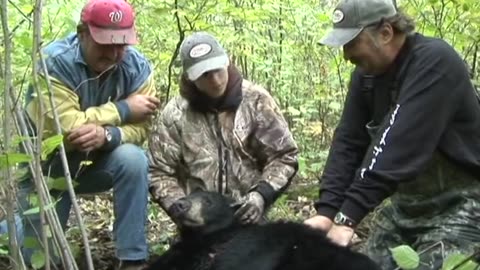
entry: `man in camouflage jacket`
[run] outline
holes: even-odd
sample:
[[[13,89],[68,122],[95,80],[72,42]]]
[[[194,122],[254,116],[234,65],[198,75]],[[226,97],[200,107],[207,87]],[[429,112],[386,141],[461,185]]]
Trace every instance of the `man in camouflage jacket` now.
[[[226,52],[214,37],[204,32],[198,32],[186,38],[181,47],[181,56],[183,72],[180,84],[180,95],[172,99],[164,109],[149,141],[149,157],[150,191],[153,197],[168,214],[175,201],[197,189],[217,191],[229,195],[244,205],[237,211],[237,217],[244,223],[257,223],[261,218],[266,210],[287,187],[296,173],[298,165],[297,160],[298,148],[285,120],[271,95],[263,88],[244,79],[234,65],[230,64]]]

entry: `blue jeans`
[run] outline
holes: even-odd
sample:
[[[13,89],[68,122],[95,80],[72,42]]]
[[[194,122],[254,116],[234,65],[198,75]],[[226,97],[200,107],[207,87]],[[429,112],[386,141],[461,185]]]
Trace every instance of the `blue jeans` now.
[[[146,232],[145,228],[147,215],[148,185],[148,162],[144,151],[139,147],[132,144],[124,144],[109,152],[94,152],[95,156],[91,157],[92,163],[79,169],[80,162],[86,159],[84,153],[75,152],[68,155],[69,167],[72,179],[79,184],[75,188],[76,194],[87,194],[107,191],[113,187],[114,213],[115,218],[113,232],[116,250],[116,257],[121,260],[145,260],[148,256],[148,248],[146,240]],[[56,209],[61,225],[65,231],[71,207],[71,199],[67,191],[50,190],[54,200],[58,200]],[[41,226],[38,214],[24,216],[25,237],[35,237],[37,232],[41,233]],[[20,184],[19,203],[24,211],[32,207],[27,200],[27,196],[34,188],[32,181],[24,181]],[[43,171],[54,178],[64,176],[63,169],[58,155],[50,163],[49,171]],[[30,265],[30,259],[35,249],[23,247],[23,255],[26,263]],[[59,258],[53,258],[55,262]]]
[[[23,242],[23,226],[21,217],[18,213],[14,213],[16,214],[14,215],[17,233],[17,240],[20,246]],[[0,235],[4,234],[8,234],[8,226],[6,218],[5,220],[1,221],[0,224]]]

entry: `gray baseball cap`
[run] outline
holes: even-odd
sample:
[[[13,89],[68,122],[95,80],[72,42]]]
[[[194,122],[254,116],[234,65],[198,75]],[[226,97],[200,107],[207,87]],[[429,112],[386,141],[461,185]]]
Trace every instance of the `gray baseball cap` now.
[[[194,81],[198,79],[203,73],[213,70],[223,68],[229,64],[229,59],[225,50],[215,37],[205,32],[196,32],[185,38],[180,47],[180,57],[184,72],[186,72],[189,80]]]
[[[387,18],[396,15],[397,11],[395,4],[392,0],[340,0],[335,9],[332,16],[333,25],[333,29],[320,40],[320,43],[328,46],[337,47],[341,47],[355,38],[365,27],[381,21],[383,18]]]

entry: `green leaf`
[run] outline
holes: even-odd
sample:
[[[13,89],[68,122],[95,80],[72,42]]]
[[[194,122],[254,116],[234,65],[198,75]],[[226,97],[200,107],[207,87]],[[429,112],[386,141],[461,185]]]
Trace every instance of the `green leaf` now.
[[[12,138],[11,144],[13,145],[17,145],[23,142],[24,141],[25,141],[30,137],[26,136],[22,136],[14,135]]]
[[[9,244],[8,238],[8,234],[3,234],[1,235],[0,236],[0,246],[6,245],[5,246]]]
[[[31,208],[23,212],[23,215],[29,215],[36,214],[40,212],[40,208],[38,207],[34,207],[32,208]],[[53,202],[45,206],[44,210],[48,210],[55,206],[56,202]]]
[[[80,166],[83,166],[81,167],[86,166],[84,167],[89,166],[93,164],[93,161],[89,160],[83,160],[80,162]]]
[[[30,237],[25,237],[23,242],[23,246],[26,248],[40,248],[40,246],[37,238],[32,236],[28,236]]]
[[[63,139],[63,135],[62,134],[58,134],[43,140],[42,145],[42,151],[41,158],[42,160],[46,160],[47,156],[50,154],[62,143]]]
[[[9,251],[8,251],[7,247],[1,247],[0,245],[0,255],[8,255]]]
[[[78,243],[69,243],[70,248],[72,253],[75,258],[77,258],[81,255],[82,251],[82,249]]]
[[[39,199],[38,194],[34,193],[30,193],[29,195],[28,193],[28,201],[30,204],[30,205],[34,206],[38,206],[39,204]]]
[[[63,136],[62,134],[59,134],[52,136],[42,141],[42,158],[43,160],[56,149],[57,149],[60,144],[61,144],[63,140]]]
[[[47,177],[47,185],[49,189],[54,189],[62,191],[68,190],[68,186],[65,177],[61,177],[55,178]]]
[[[21,168],[17,168],[14,172],[14,177],[17,181],[21,182],[19,181],[25,180],[26,177],[28,177],[29,169],[28,167],[25,167]]]
[[[62,191],[64,191],[68,190],[68,186],[67,181],[65,177],[61,177],[55,178],[48,177],[47,180],[47,185],[49,188],[50,189],[54,189]],[[74,187],[78,186],[78,182],[76,182],[72,180],[72,183],[73,187]]]
[[[38,269],[44,266],[46,261],[45,258],[44,252],[41,250],[37,250],[32,254],[31,261],[32,266],[34,269]]]
[[[452,270],[465,260],[468,256],[463,254],[457,253],[453,253],[455,254],[450,254],[445,260],[442,267],[442,270]],[[457,270],[476,270],[479,265],[471,260],[468,261],[457,268],[455,269]]]
[[[32,159],[29,155],[20,153],[6,153],[1,155],[0,156],[0,169],[1,169],[13,166],[19,163],[28,162]]]
[[[413,269],[417,268],[419,266],[420,260],[419,256],[416,251],[411,248],[410,246],[406,245],[401,245],[394,248],[391,248],[390,250],[395,261],[399,267],[406,270]]]

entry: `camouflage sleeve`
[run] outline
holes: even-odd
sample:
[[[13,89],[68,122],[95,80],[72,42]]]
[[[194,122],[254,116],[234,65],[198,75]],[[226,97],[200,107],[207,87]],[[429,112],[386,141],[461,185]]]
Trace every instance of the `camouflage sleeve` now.
[[[153,127],[149,140],[148,156],[149,162],[149,175],[150,179],[149,190],[152,196],[153,200],[160,204],[165,211],[178,199],[186,195],[178,182],[178,172],[177,168],[179,167],[181,158],[180,143],[180,139],[179,132],[176,125],[176,118],[181,113],[175,106],[175,99],[170,101],[162,112],[159,119]]]
[[[274,99],[266,92],[258,102],[257,115],[257,129],[255,133],[256,140],[259,144],[259,153],[264,156],[265,164],[262,174],[262,179],[251,188],[261,193],[265,199],[267,206],[273,203],[280,194],[287,188],[298,169],[298,147],[289,129],[288,125]]]

